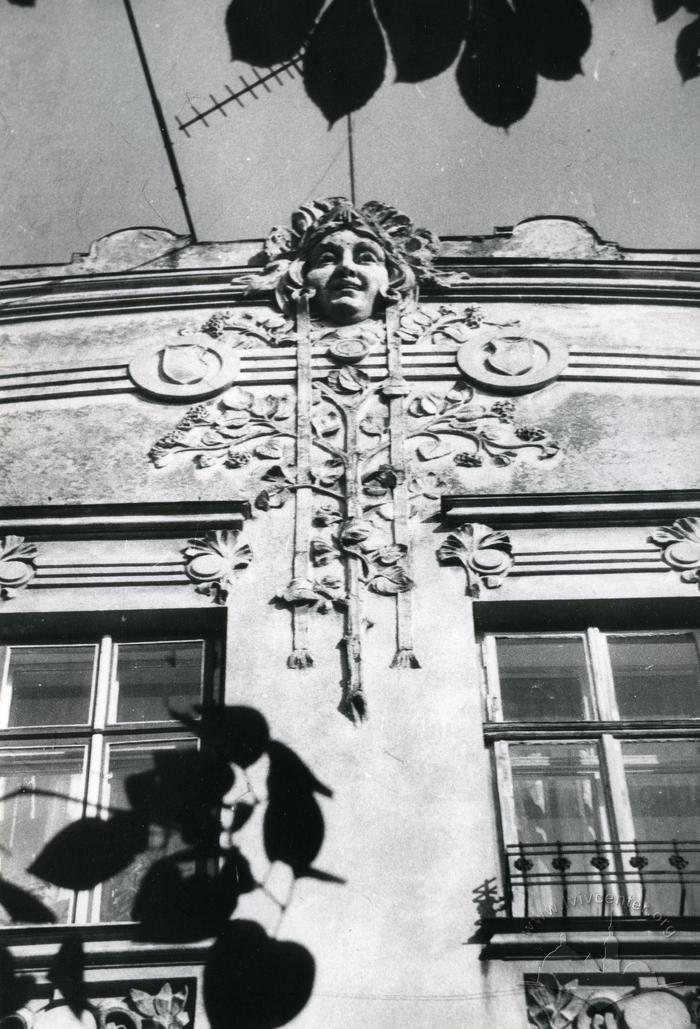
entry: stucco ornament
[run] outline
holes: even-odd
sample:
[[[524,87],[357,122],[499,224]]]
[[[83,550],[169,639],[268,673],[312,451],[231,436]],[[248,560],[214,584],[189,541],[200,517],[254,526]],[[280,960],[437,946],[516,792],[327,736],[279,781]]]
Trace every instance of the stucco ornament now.
[[[434,279],[433,262],[439,251],[439,240],[431,231],[415,227],[409,218],[389,205],[372,201],[357,209],[345,197],[330,197],[303,205],[292,214],[290,227],[274,227],[264,243],[264,255],[269,260],[263,271],[249,280],[251,291],[274,288],[281,310],[294,313],[296,300],[302,292],[309,298],[311,313],[335,325],[358,324],[403,299],[416,299],[419,283]]]
[[[659,528],[649,537],[649,541],[662,548],[662,558],[668,566],[681,573],[682,582],[700,584],[700,517],[688,517],[677,520],[672,526]]]
[[[135,988],[129,989],[129,999],[139,1013],[147,1019],[149,1024],[162,1029],[183,1029],[190,1021],[190,1017],[186,1010],[188,995],[188,989],[185,985],[175,993],[170,983],[166,983],[155,996]]]
[[[9,600],[29,584],[36,574],[35,561],[37,554],[37,549],[34,544],[28,543],[20,536],[9,535],[3,539],[0,545],[0,597],[5,600]]]
[[[236,571],[246,568],[254,556],[248,543],[238,544],[239,530],[218,530],[209,532],[202,539],[190,539],[183,553],[186,560],[185,571],[188,577],[196,586],[196,591],[211,596],[216,603],[225,604],[234,581]]]
[[[493,531],[488,527],[478,523],[463,525],[454,533],[448,535],[437,551],[438,560],[442,563],[460,563],[465,570],[467,578],[466,594],[473,598],[479,598],[481,586],[491,589],[499,587],[511,568],[513,563],[511,542],[509,537],[504,531]]]
[[[239,359],[236,353],[214,341],[207,333],[199,332],[188,336],[176,335],[170,339],[160,338],[155,346],[143,351],[130,362],[128,370],[131,380],[138,389],[149,396],[172,401],[191,401],[212,397],[229,386],[237,379],[239,372]]]
[[[543,427],[517,424],[511,400],[485,402],[463,378],[453,381],[454,355],[474,331],[490,324],[503,328],[514,323],[486,323],[479,309],[465,303],[422,307],[415,303],[420,285],[434,281],[433,263],[438,251],[437,238],[388,205],[372,202],[357,209],[345,198],[335,197],[306,204],[293,213],[290,227],[273,229],[264,244],[265,268],[248,280],[249,294],[274,292],[282,314],[261,310],[215,314],[202,328],[209,338],[236,348],[289,348],[294,350],[294,394],[286,384],[272,394],[246,370],[246,388],[235,386],[212,403],[195,405],[150,451],[151,461],[161,468],[183,454],[191,455],[198,469],[224,467],[239,477],[240,489],[250,489],[255,511],[268,513],[287,506],[294,511],[291,569],[279,585],[274,601],[292,611],[292,646],[287,666],[301,670],[312,665],[310,618],[336,613],[342,617],[342,712],[354,720],[365,716],[363,646],[370,624],[364,612],[370,593],[394,603],[396,647],[391,667],[405,669],[420,667],[413,640],[411,518],[485,463],[506,466],[522,455],[541,460],[553,458],[559,449]],[[432,348],[446,353],[447,380],[425,393],[411,383],[421,353]],[[509,560],[502,547],[484,545],[467,568],[473,579],[491,585],[505,570],[492,564]],[[290,365],[289,358],[261,352],[261,382],[273,383],[269,370]]]

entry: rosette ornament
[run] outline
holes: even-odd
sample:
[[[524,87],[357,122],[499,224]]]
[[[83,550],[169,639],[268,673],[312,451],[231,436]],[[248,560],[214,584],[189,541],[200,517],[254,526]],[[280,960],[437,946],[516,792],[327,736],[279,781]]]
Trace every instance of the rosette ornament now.
[[[34,560],[38,552],[34,545],[25,541],[23,537],[10,535],[4,538],[0,547],[0,597],[5,600],[11,599],[20,590],[26,587],[36,574]]]
[[[671,568],[680,572],[682,581],[688,583],[700,583],[700,517],[688,517],[676,520],[671,527],[660,527],[648,538],[650,542],[662,548],[662,559]]]
[[[437,556],[440,563],[460,563],[465,570],[467,578],[466,594],[473,598],[479,598],[481,586],[491,589],[499,587],[513,565],[511,541],[504,531],[493,531],[488,527],[478,523],[462,525],[455,533],[449,534],[437,551]]]
[[[225,604],[234,581],[235,572],[248,566],[254,556],[248,543],[238,544],[239,530],[217,530],[208,532],[200,539],[191,539],[183,552],[185,559],[185,571],[190,581],[196,584],[197,592],[210,596],[215,603]]]

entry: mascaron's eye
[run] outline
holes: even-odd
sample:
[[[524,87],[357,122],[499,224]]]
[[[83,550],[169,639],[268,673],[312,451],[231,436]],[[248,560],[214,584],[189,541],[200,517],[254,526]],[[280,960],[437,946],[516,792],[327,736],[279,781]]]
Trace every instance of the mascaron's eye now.
[[[317,254],[313,262],[315,265],[322,264],[335,263],[336,259],[336,255],[332,251],[328,250],[327,251],[323,251]]]
[[[362,263],[380,263],[380,257],[371,250],[361,250],[356,256],[356,260]]]

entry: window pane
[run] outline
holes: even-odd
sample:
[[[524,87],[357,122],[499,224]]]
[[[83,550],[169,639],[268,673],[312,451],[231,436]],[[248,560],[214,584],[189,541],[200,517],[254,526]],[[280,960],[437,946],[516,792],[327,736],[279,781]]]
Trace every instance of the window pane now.
[[[560,841],[587,841],[607,839],[604,795],[596,745],[568,744],[510,744],[510,752],[519,839],[524,842],[545,843]]]
[[[662,878],[668,885],[650,885],[648,889],[649,902],[664,915],[679,914],[680,893],[678,875],[669,859],[673,855],[672,841],[696,841],[700,839],[700,741],[668,741],[622,742],[622,750],[635,833],[642,853],[649,862],[643,873],[650,880]],[[700,878],[700,855],[679,845],[680,854],[688,862],[683,871],[686,879]],[[700,914],[700,891],[697,885],[687,891],[685,914]],[[659,849],[646,849],[644,841],[655,841],[667,845]]]
[[[509,748],[513,782],[518,840],[524,847],[523,857],[530,862],[526,883],[516,893],[516,906],[524,910],[525,900],[530,914],[564,915],[564,894],[561,871],[556,865],[561,856],[556,844],[578,844],[564,848],[566,899],[568,908],[576,907],[580,915],[600,914],[600,905],[593,898],[602,881],[591,868],[590,859],[596,854],[593,844],[609,840],[602,778],[596,745],[568,744],[511,744]]]
[[[700,717],[699,664],[693,634],[673,634],[614,636],[607,637],[620,716],[627,719],[686,717]]]
[[[97,647],[87,646],[42,646],[9,648],[9,662],[2,700],[4,715],[3,724],[10,727],[21,726],[82,724],[89,722],[91,697]]]
[[[133,722],[171,720],[170,709],[190,711],[193,704],[202,700],[204,641],[192,641],[127,644],[119,644],[117,653],[118,698],[116,716],[110,721]]]
[[[0,750],[0,791],[2,796],[20,789],[27,790],[25,794],[0,802],[0,839],[4,849],[0,850],[0,875],[35,895],[55,913],[59,922],[70,920],[73,896],[71,892],[41,881],[28,874],[26,870],[45,845],[64,826],[82,816],[85,752],[83,748],[50,747],[47,743],[42,750]],[[6,923],[9,918],[0,906],[0,920]],[[51,791],[55,796],[39,796],[35,791]]]
[[[555,721],[566,719],[589,719],[593,717],[590,683],[583,638],[578,637],[502,638],[497,639],[498,666],[504,720]]]
[[[132,921],[131,910],[140,886],[147,871],[153,863],[183,848],[183,841],[177,832],[152,829],[148,848],[138,855],[128,868],[101,885],[99,901],[99,921]],[[166,744],[114,744],[109,747],[107,783],[103,803],[114,809],[126,809],[130,807],[125,788],[125,781],[128,776],[148,772],[154,769],[153,750],[196,749],[195,740],[173,742]],[[193,870],[193,862],[179,866],[185,875]]]

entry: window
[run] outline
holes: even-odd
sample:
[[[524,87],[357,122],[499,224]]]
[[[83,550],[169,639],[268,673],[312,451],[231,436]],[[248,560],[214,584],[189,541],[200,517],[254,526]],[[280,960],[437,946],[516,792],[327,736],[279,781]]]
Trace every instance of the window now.
[[[486,635],[483,644],[487,691],[486,737],[493,742],[512,911],[521,915],[688,915],[700,913],[700,671],[698,636],[694,631],[607,632],[591,627],[579,632]]]
[[[97,638],[63,642],[10,641],[0,647],[0,795],[20,793],[0,804],[0,875],[37,895],[56,915],[58,922],[127,921],[137,881],[151,858],[147,852],[137,860],[139,868],[128,870],[92,891],[76,894],[40,881],[25,871],[46,843],[65,825],[84,815],[104,813],[107,807],[128,808],[123,784],[126,776],[152,768],[152,751],[196,746],[196,742],[173,717],[172,711],[190,711],[193,704],[204,702],[211,691],[212,640],[194,635],[178,638],[101,635]]]

